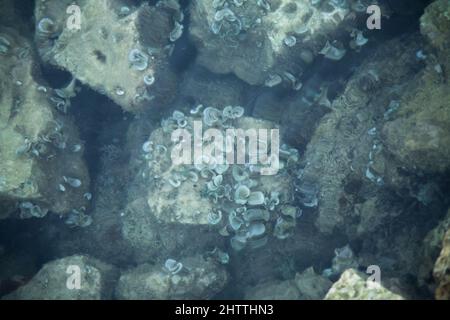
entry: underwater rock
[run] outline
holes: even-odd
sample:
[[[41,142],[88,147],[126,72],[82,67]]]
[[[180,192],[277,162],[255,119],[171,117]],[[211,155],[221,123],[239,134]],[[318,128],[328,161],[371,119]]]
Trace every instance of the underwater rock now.
[[[357,269],[359,265],[357,259],[349,245],[347,245],[341,248],[336,248],[334,251],[334,256],[332,260],[332,264],[331,268],[325,269],[322,274],[327,277],[339,275],[347,269],[353,268]]]
[[[416,79],[414,79],[400,99],[401,108],[396,113],[396,117],[385,125],[382,132],[387,147],[397,160],[411,172],[418,170],[427,173],[439,173],[448,171],[450,167],[450,93],[446,72],[450,69],[450,6],[448,1],[435,1],[427,7],[424,14],[421,18],[421,32],[431,45],[429,55],[424,56],[426,67]],[[430,51],[436,51],[436,55]]]
[[[436,281],[437,287],[435,293],[435,298],[438,300],[450,300],[450,229],[448,229],[443,239],[442,245],[442,249],[440,255],[436,261],[433,271],[433,275]]]
[[[412,82],[399,101],[401,106],[395,115],[395,119],[386,123],[382,132],[383,139],[389,152],[410,172],[421,171],[427,173],[440,173],[448,171],[450,167],[450,92],[449,85],[442,80],[442,76],[435,71],[432,63],[428,65],[422,74]]]
[[[330,112],[330,109],[318,103],[318,97],[312,101],[307,101],[304,97],[307,93],[303,94],[309,89],[308,84],[305,84],[306,90],[297,95],[289,101],[286,101],[286,108],[281,117],[281,121],[282,135],[286,142],[299,148],[304,149],[313,136],[314,132],[323,116]]]
[[[298,300],[302,297],[294,281],[290,280],[286,280],[284,281],[273,281],[256,285],[257,286],[246,289],[245,296],[245,300]]]
[[[365,278],[367,277],[353,269],[347,269],[342,275],[338,281],[333,284],[333,285],[326,295],[324,300],[403,300],[404,298],[397,294],[392,292],[381,284]]]
[[[130,204],[136,200],[146,199],[146,208],[136,213],[128,214],[124,212],[122,232],[127,243],[131,244],[136,260],[141,263],[148,262],[153,254],[173,255],[182,250],[187,255],[209,251],[211,247],[225,248],[227,241],[237,249],[256,249],[266,244],[271,236],[272,227],[276,222],[276,217],[283,215],[280,208],[285,204],[292,203],[294,188],[287,169],[295,165],[296,159],[290,156],[294,151],[288,149],[287,153],[281,161],[280,169],[276,175],[263,176],[259,171],[265,168],[264,164],[246,165],[217,164],[205,156],[203,164],[177,164],[172,161],[172,155],[179,144],[171,139],[172,132],[178,128],[185,128],[191,132],[195,121],[203,122],[204,134],[209,127],[205,123],[215,122],[214,127],[225,134],[225,128],[248,129],[276,129],[277,125],[258,119],[243,117],[244,108],[237,106],[228,106],[222,110],[198,105],[186,114],[176,109],[169,118],[162,119],[161,127],[147,127],[146,131],[141,129],[143,121],[138,120],[129,129],[129,149],[133,150],[130,171],[136,174],[129,193]],[[240,186],[251,190],[243,205],[237,204],[235,191]],[[286,236],[291,235],[294,230],[296,217],[286,217]],[[238,238],[242,241],[236,246]],[[144,142],[141,137],[147,137]]]
[[[122,228],[121,228],[123,237],[130,247],[129,251],[132,251],[134,256],[137,261],[144,259],[148,261],[149,257],[155,255],[156,251],[160,249],[157,243],[157,234],[158,236],[156,221],[148,212],[148,205],[144,198],[129,202],[123,213],[122,222]]]
[[[82,152],[73,153],[70,149],[75,145],[80,144],[78,130],[67,116],[53,102],[59,91],[51,89],[44,83],[35,67],[37,60],[33,53],[31,44],[14,30],[7,28],[0,28],[0,39],[8,45],[6,55],[0,55],[0,66],[1,74],[5,75],[0,81],[0,150],[0,198],[6,203],[18,203],[17,208],[21,209],[21,218],[42,217],[49,211],[59,214],[64,214],[81,207],[88,207],[88,202],[83,196],[89,189],[90,180]],[[64,180],[64,176],[73,177],[82,184],[75,188],[68,186]],[[68,105],[73,94],[67,94],[66,99],[61,99],[60,103]],[[74,92],[74,82],[60,92]],[[11,210],[1,212],[0,218],[8,216]],[[4,204],[5,209],[13,206]]]
[[[117,269],[96,259],[81,255],[72,256],[52,261],[44,265],[41,269],[29,282],[12,293],[2,298],[9,300],[90,300],[111,299],[113,294],[114,289],[113,282],[117,279],[118,275]],[[71,275],[77,276],[79,271],[80,278],[80,289],[75,290],[69,288],[72,284],[77,285],[76,281],[72,282],[69,281]]]
[[[378,136],[372,129],[383,125],[383,116],[389,103],[401,93],[381,85],[384,81],[388,81],[394,87],[404,85],[404,78],[412,77],[417,73],[415,55],[419,44],[412,41],[391,40],[378,48],[359,66],[359,72],[350,78],[341,94],[332,102],[331,111],[321,119],[306,149],[303,159],[305,166],[299,173],[299,185],[301,185],[303,177],[307,177],[315,182],[319,191],[318,200],[318,216],[316,224],[321,232],[331,233],[335,227],[352,228],[353,231],[347,229],[349,237],[356,232],[355,222],[345,223],[346,218],[351,219],[354,209],[354,195],[349,195],[364,189],[378,190],[387,185],[400,189],[409,183],[405,177],[400,176],[396,165],[385,152]],[[370,224],[370,219],[362,221]],[[359,229],[365,230],[366,226]]]
[[[217,232],[209,232],[210,224],[182,224],[159,219],[153,214],[148,203],[149,195],[149,188],[156,191],[162,182],[158,177],[154,178],[151,174],[150,164],[152,164],[152,170],[166,171],[170,163],[170,151],[165,151],[165,146],[169,147],[170,141],[170,135],[165,139],[160,141],[165,144],[157,145],[148,139],[149,133],[155,130],[155,125],[148,125],[148,120],[143,117],[133,121],[129,128],[127,135],[127,144],[125,149],[131,151],[128,170],[134,176],[127,175],[128,180],[123,182],[129,186],[124,191],[125,199],[121,202],[125,204],[120,218],[121,231],[124,241],[128,247],[127,252],[131,253],[136,263],[153,262],[156,256],[172,256],[178,254],[181,249],[185,255],[192,255],[210,250],[211,247],[223,247],[224,238]],[[190,182],[200,180],[200,174],[193,172],[187,174]],[[164,181],[171,189],[173,188],[169,181]],[[156,156],[156,149],[162,153]],[[123,166],[119,166],[118,170],[123,170]]]
[[[168,260],[160,265],[154,265],[144,264],[123,273],[118,282],[116,289],[116,298],[123,300],[153,300],[170,299],[185,300],[210,299],[224,288],[228,280],[228,275],[224,267],[210,259],[205,260],[202,256],[198,256],[189,257],[181,260],[176,272],[167,269],[175,260]]]
[[[400,163],[411,171],[420,170],[427,173],[434,173],[447,172],[450,166],[450,90],[446,78],[446,72],[450,67],[450,6],[448,1],[435,1],[427,7],[424,14],[421,18],[421,32],[433,48],[424,50],[436,51],[436,56],[432,53],[424,56],[425,69],[409,86],[400,100],[401,107],[393,121],[387,122],[383,129],[383,136],[388,149],[396,157]]]
[[[382,198],[378,197],[373,197],[368,199],[362,203],[355,204],[354,215],[360,219],[360,224],[353,226],[357,229],[353,231],[358,235],[361,236],[374,232],[381,227],[382,227],[384,222],[389,218],[395,218],[402,213],[396,208],[390,206],[383,202]]]
[[[276,175],[261,175],[257,171],[251,174],[255,176],[250,178],[250,168],[245,168],[247,174],[243,179],[247,181],[236,181],[237,177],[232,175],[233,170],[229,169],[223,175],[223,182],[217,185],[210,181],[213,177],[217,177],[218,166],[213,163],[198,165],[179,165],[172,163],[171,157],[175,144],[171,142],[170,130],[167,134],[164,130],[170,129],[170,123],[175,121],[170,117],[167,121],[163,120],[163,127],[154,131],[149,138],[155,148],[167,145],[167,149],[162,155],[155,150],[148,154],[149,160],[148,168],[149,172],[145,174],[148,183],[147,187],[148,193],[148,203],[152,213],[159,221],[167,223],[198,225],[209,225],[209,214],[216,209],[225,210],[230,213],[233,208],[247,204],[247,199],[242,202],[235,200],[230,201],[231,207],[225,204],[228,198],[235,196],[234,188],[238,188],[238,183],[249,183],[254,185],[251,189],[253,197],[249,197],[250,205],[265,205],[260,201],[265,201],[264,195],[277,190],[287,202],[292,198],[291,180],[282,170]],[[236,120],[235,128],[245,130],[263,128],[272,129],[277,127],[266,121],[245,117]],[[193,117],[186,117],[187,125],[192,128]],[[210,108],[205,110],[212,110],[221,114],[217,109]],[[229,165],[238,169],[241,165]],[[283,179],[278,178],[283,175]],[[208,112],[204,113],[209,116]]]
[[[280,76],[287,72],[296,75],[302,72],[324,46],[327,40],[331,41],[335,39],[344,25],[350,26],[353,20],[345,18],[352,12],[348,7],[335,5],[331,2],[321,3],[315,7],[309,0],[292,1],[288,0],[271,1],[247,1],[239,6],[230,1],[223,1],[215,6],[212,0],[194,1],[190,8],[191,17],[190,36],[199,51],[198,63],[206,67],[213,72],[221,74],[233,73],[239,78],[252,85],[261,85],[271,78],[281,80]],[[277,82],[269,87],[281,82]]]
[[[450,228],[450,210],[448,210],[447,214],[443,220],[434,228],[430,231],[428,233],[423,241],[423,245],[420,259],[421,261],[418,278],[420,285],[426,285],[430,292],[434,292],[436,288],[436,283],[431,281],[433,270],[436,260],[443,249],[443,243],[445,234]]]
[[[51,35],[37,27],[35,38],[41,56],[44,61],[71,72],[75,78],[99,92],[106,95],[126,111],[137,112],[148,106],[167,103],[172,99],[176,86],[175,76],[169,67],[168,59],[172,48],[169,38],[173,25],[172,18],[178,11],[165,5],[155,6],[144,4],[137,8],[131,8],[127,15],[121,15],[122,2],[117,0],[81,1],[77,3],[81,14],[79,28],[69,28],[69,16],[66,11],[72,0],[56,1],[37,1],[35,9],[36,22],[50,19],[53,29]]]
[[[420,24],[421,32],[429,42],[437,51],[438,59],[437,63],[442,63],[447,73],[450,68],[450,5],[448,1],[444,0],[438,0],[433,2],[426,8],[424,13],[420,20]]]
[[[323,276],[318,274],[314,270],[312,266],[301,273],[297,273],[294,280],[299,291],[300,291],[301,299],[304,300],[320,300],[324,298],[333,283],[327,278]]]

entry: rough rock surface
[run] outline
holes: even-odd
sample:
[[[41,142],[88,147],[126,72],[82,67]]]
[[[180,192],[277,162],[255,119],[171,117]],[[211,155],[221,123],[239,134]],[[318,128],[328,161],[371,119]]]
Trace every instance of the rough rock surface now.
[[[159,161],[151,161],[150,164],[157,164],[157,166],[151,168],[149,177],[158,177],[157,183],[148,189],[148,203],[152,212],[159,221],[171,223],[202,225],[209,225],[208,216],[213,210],[215,206],[213,202],[209,198],[204,196],[202,192],[207,186],[208,180],[202,179],[198,181],[189,180],[183,181],[179,187],[175,187],[170,183],[181,169],[182,166],[172,163],[171,156],[172,146],[163,147],[168,149]],[[258,184],[254,189],[262,192],[265,194],[276,191],[283,193],[283,197],[289,200],[292,196],[291,183],[286,175],[284,179],[279,179],[278,175],[255,175],[255,181],[260,180]],[[265,128],[270,130],[277,127],[269,122],[251,118],[242,118],[237,121],[235,127],[243,130]],[[163,129],[157,129],[151,135],[149,139],[155,147],[167,145],[167,142],[171,140],[170,133],[165,133]],[[233,183],[232,179],[229,183]],[[155,151],[155,156],[158,156]],[[158,192],[155,191],[157,187]]]
[[[436,261],[433,272],[434,277],[437,283],[437,286],[435,294],[436,299],[441,300],[449,300],[450,298],[450,244],[450,230],[447,230],[444,236],[442,245],[443,247],[439,257]]]
[[[230,229],[228,215],[239,206],[235,203],[233,186],[237,184],[232,175],[233,165],[222,174],[223,179],[222,186],[230,186],[229,198],[221,197],[215,204],[213,197],[207,195],[208,187],[214,171],[208,171],[205,177],[192,165],[177,165],[172,163],[171,154],[174,145],[171,141],[171,131],[165,133],[164,119],[162,128],[155,129],[143,144],[136,145],[136,137],[146,134],[141,121],[130,127],[129,136],[132,163],[130,171],[135,172],[136,176],[128,194],[128,204],[122,219],[122,233],[126,241],[132,246],[136,260],[142,263],[152,261],[151,257],[153,253],[159,255],[163,252],[168,255],[183,253],[185,257],[200,252],[211,251],[214,247],[223,248],[226,240],[230,241],[235,232]],[[252,183],[257,183],[251,190],[260,192],[267,198],[277,190],[280,194],[280,202],[277,209],[293,200],[293,185],[285,170],[280,170],[277,176],[252,175]],[[270,122],[245,117],[236,120],[233,127],[242,129],[253,128],[277,128]],[[272,228],[268,226],[274,224],[276,219],[267,217],[267,231],[259,242],[264,245]],[[220,221],[212,221],[215,212],[221,215]],[[152,151],[144,151],[142,147],[151,145]],[[193,118],[187,118],[191,127]],[[189,177],[180,181],[183,176]],[[171,117],[167,121],[174,121]],[[254,207],[261,209],[261,205]]]
[[[424,14],[421,18],[421,32],[429,41],[432,46],[437,50],[437,54],[439,58],[439,62],[444,65],[447,72],[450,67],[450,43],[449,39],[450,29],[450,3],[445,0],[438,0],[431,3],[426,9]]]
[[[415,90],[406,90],[406,94],[400,100],[401,107],[395,120],[386,123],[383,129],[383,134],[387,149],[399,160],[401,164],[411,171],[418,170],[432,173],[449,171],[450,167],[450,102],[450,88],[431,64],[416,85]]]
[[[90,180],[83,157],[83,145],[79,138],[77,129],[69,118],[54,106],[56,100],[60,106],[70,103],[70,98],[74,94],[73,81],[66,89],[54,90],[41,80],[31,44],[14,30],[2,27],[0,34],[9,44],[6,54],[0,56],[0,66],[2,77],[0,81],[0,197],[3,207],[0,218],[6,218],[15,208],[15,203],[19,203],[23,218],[44,216],[48,210],[59,214],[63,214],[83,206],[87,208],[88,202],[83,196],[89,189]],[[63,177],[79,180],[81,185],[71,186]],[[58,96],[58,92],[62,95],[67,94],[65,100]]]
[[[98,260],[85,256],[77,255],[53,261],[45,264],[39,272],[25,285],[21,287],[14,292],[4,297],[5,299],[24,300],[90,300],[111,299],[114,288],[113,284],[118,276],[118,274],[115,268]],[[70,276],[74,274],[72,269],[68,269],[74,266],[79,267],[81,277],[80,285],[80,289],[69,289],[67,285]]]
[[[406,91],[400,101],[401,107],[395,120],[387,123],[383,130],[387,147],[404,166],[411,170],[421,170],[425,172],[447,172],[450,168],[450,89],[446,79],[450,64],[450,4],[446,1],[436,1],[427,8],[421,19],[421,32],[434,48],[425,58],[427,69]],[[438,51],[436,56],[431,52]]]
[[[134,256],[139,260],[143,258],[148,259],[161,250],[161,245],[158,241],[158,226],[154,217],[150,213],[149,207],[144,198],[135,200],[127,205],[124,211],[124,216],[122,220],[122,228],[121,228],[123,237],[130,246],[134,252]]]
[[[324,46],[327,40],[334,41],[338,28],[343,26],[351,12],[350,8],[342,8],[329,2],[314,6],[307,0],[246,1],[236,2],[226,0],[220,1],[194,1],[190,9],[192,20],[189,34],[199,50],[198,63],[206,67],[213,72],[221,74],[233,73],[241,79],[252,85],[262,85],[272,77],[284,77],[286,82],[291,83],[287,77],[284,72],[288,72],[298,78],[306,68],[314,59],[317,54]]]
[[[224,268],[211,260],[206,260],[200,256],[188,257],[190,258],[181,259],[182,267],[181,271],[174,273],[164,269],[164,264],[160,265],[155,265],[143,264],[127,272],[123,273],[119,280],[116,290],[116,298],[121,300],[136,299],[143,300],[176,299],[209,299],[222,290],[228,281],[228,275]]]
[[[279,281],[281,280],[274,280],[262,283],[252,287],[247,288],[245,291],[245,299],[250,300],[316,300],[323,299],[333,283],[325,277],[315,273],[312,266],[301,273],[297,273],[294,279]]]
[[[365,277],[353,269],[349,269],[344,272],[339,280],[335,283],[333,285],[326,295],[325,300],[403,300],[403,297],[390,291],[378,283],[370,280],[366,280]]]
[[[318,216],[316,224],[321,232],[331,233],[335,227],[342,228],[346,220],[356,221],[354,215],[360,215],[353,209],[353,203],[361,201],[349,194],[364,190],[366,195],[361,196],[365,198],[376,190],[380,191],[383,184],[396,186],[406,184],[396,171],[396,167],[388,165],[389,159],[384,154],[378,133],[390,103],[396,99],[405,78],[414,75],[416,62],[414,58],[417,46],[411,42],[395,40],[380,47],[361,65],[358,72],[348,82],[343,93],[333,101],[332,111],[323,117],[307,147],[304,157],[305,168],[300,174],[300,179],[312,180],[307,184],[319,189],[318,200]],[[373,228],[373,221],[365,226],[347,222],[346,226],[350,228]],[[376,224],[380,225],[382,217],[378,215]],[[386,60],[386,55],[393,57]]]
[[[299,291],[302,300],[316,300],[323,299],[328,291],[332,285],[332,282],[327,278],[323,276],[318,274],[314,270],[312,266],[301,273],[297,273],[294,280]]]
[[[443,240],[446,232],[450,227],[450,210],[448,210],[446,217],[440,221],[438,225],[430,231],[428,233],[424,239],[423,242],[421,261],[421,265],[419,271],[419,283],[422,285],[428,285],[428,288],[433,292],[435,291],[436,283],[433,281],[431,281],[433,270],[436,260],[443,249]]]
[[[252,288],[247,289],[245,296],[245,300],[296,300],[300,299],[301,295],[296,286],[294,281],[290,280],[283,281],[274,281],[267,283],[260,284]]]
[[[70,18],[66,11],[73,1],[37,1],[35,13],[37,24],[35,38],[43,60],[71,72],[78,80],[110,98],[126,111],[139,111],[149,106],[168,103],[176,86],[175,77],[169,68],[168,60],[173,44],[169,39],[178,15],[179,6],[169,7],[164,5],[156,6],[143,5],[137,8],[126,6],[119,0],[77,1],[81,15],[80,29],[69,28]],[[45,22],[51,26],[46,26]]]

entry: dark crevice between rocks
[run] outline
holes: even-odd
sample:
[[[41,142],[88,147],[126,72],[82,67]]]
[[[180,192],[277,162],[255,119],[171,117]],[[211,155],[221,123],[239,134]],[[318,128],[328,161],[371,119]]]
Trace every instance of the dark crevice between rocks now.
[[[425,9],[433,0],[418,0],[414,1],[406,0],[387,0],[387,5],[393,11],[388,17],[383,17],[382,22],[382,29],[377,31],[376,34],[380,39],[388,40],[407,33],[413,33],[419,31],[420,27],[420,18],[423,14]]]
[[[0,221],[0,244],[4,251],[1,255],[0,260],[0,297],[13,291],[31,279],[40,269],[46,263],[53,259],[52,253],[48,248],[49,233],[50,229],[48,228],[49,218],[48,216],[42,219],[29,219],[25,220],[17,219],[9,219]]]
[[[62,69],[55,67],[51,65],[42,63],[40,69],[40,76],[47,82],[50,87],[55,89],[59,88],[63,88],[69,84],[72,79],[72,74]]]
[[[184,15],[183,25],[184,29],[182,36],[175,42],[175,47],[173,52],[169,59],[169,62],[173,71],[178,74],[182,73],[188,69],[195,61],[197,56],[197,50],[195,46],[191,41],[189,37],[190,15],[188,6],[190,1],[180,1],[181,9]]]
[[[86,160],[92,184],[94,183],[97,176],[99,174],[101,162],[101,151],[103,146],[114,143],[116,139],[121,136],[125,136],[126,131],[120,132],[113,130],[117,123],[124,123],[126,129],[127,124],[124,121],[127,117],[120,107],[108,98],[100,94],[85,86],[81,86],[81,90],[75,98],[71,101],[72,105],[69,113],[72,115],[79,130],[81,140],[84,141],[84,156]]]
[[[34,22],[34,18],[35,0],[22,0],[18,1],[14,1],[14,10],[17,15],[26,25],[28,29],[34,32],[34,30],[35,26],[33,22]]]

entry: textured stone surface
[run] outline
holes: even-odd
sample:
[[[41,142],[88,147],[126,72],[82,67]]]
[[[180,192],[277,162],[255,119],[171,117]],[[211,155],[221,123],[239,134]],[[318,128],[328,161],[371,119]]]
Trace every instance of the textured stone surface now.
[[[438,50],[437,52],[440,63],[444,64],[446,69],[450,68],[450,42],[449,38],[450,32],[450,3],[445,0],[438,0],[433,2],[427,7],[423,16],[421,17],[420,24],[422,34],[429,40],[430,44]]]
[[[173,274],[163,269],[164,265],[154,265],[145,264],[141,265],[136,268],[122,274],[118,283],[116,290],[116,298],[121,300],[136,299],[143,300],[176,299],[209,299],[222,290],[228,280],[228,275],[224,268],[210,260],[206,260],[200,256],[195,256],[180,260],[184,267],[180,272]]]
[[[442,244],[442,249],[440,255],[436,261],[433,272],[434,277],[437,283],[437,286],[435,294],[436,299],[441,300],[449,300],[450,298],[450,244],[450,230],[447,231],[444,236]]]
[[[436,227],[429,231],[423,241],[423,246],[421,254],[421,265],[419,271],[419,283],[422,285],[427,285],[431,292],[435,290],[436,283],[434,282],[430,284],[434,266],[437,258],[439,257],[439,255],[443,248],[443,240],[446,232],[450,227],[450,209],[446,215],[439,223]]]
[[[331,281],[325,277],[316,273],[312,267],[310,267],[301,273],[297,273],[295,277],[295,282],[298,289],[303,300],[316,300],[323,299],[328,291],[332,285]]]
[[[43,60],[51,63],[72,73],[78,80],[110,98],[125,110],[130,111],[139,111],[148,107],[168,102],[173,97],[172,93],[176,89],[175,77],[169,68],[167,60],[172,49],[169,35],[174,25],[174,16],[178,11],[178,5],[173,8],[162,5],[156,7],[145,4],[137,8],[128,6],[129,14],[121,14],[123,3],[115,0],[85,1],[78,1],[81,12],[81,30],[70,29],[66,27],[66,20],[69,16],[65,12],[72,1],[64,1],[37,1],[35,13],[38,23],[45,18],[50,18],[56,26],[56,40],[49,40],[49,36],[40,32],[38,26],[35,37]],[[148,62],[147,66],[137,69],[131,65],[129,58],[130,52],[135,49],[139,50]],[[150,85],[143,82],[145,76],[154,78],[154,83]]]
[[[421,170],[427,172],[446,172],[450,167],[450,90],[446,80],[446,73],[450,65],[450,27],[450,2],[445,1],[435,1],[426,8],[425,13],[421,18],[421,32],[435,50],[426,55],[425,62],[427,67],[421,76],[412,83],[410,89],[406,90],[401,100],[402,107],[396,119],[386,124],[383,130],[387,147],[403,165],[411,170]]]
[[[349,80],[343,92],[333,101],[332,111],[322,118],[307,147],[303,158],[305,167],[301,174],[300,180],[307,179],[319,189],[318,204],[318,216],[316,224],[321,231],[331,233],[335,227],[343,227],[346,220],[352,221],[352,216],[358,215],[353,206],[356,199],[351,195],[362,190],[370,191],[380,190],[383,185],[389,185],[396,186],[405,184],[405,179],[399,176],[395,166],[390,165],[390,159],[385,156],[383,146],[380,142],[379,132],[384,122],[384,115],[390,104],[400,92],[400,88],[405,78],[414,76],[416,62],[414,58],[417,47],[413,42],[396,40],[381,46],[367,58],[359,68],[359,72],[354,74]],[[367,228],[353,223],[347,223],[346,228]],[[390,91],[391,86],[396,89]],[[386,56],[392,57],[386,60]],[[389,83],[388,87],[384,86]]]
[[[296,300],[300,299],[301,295],[296,286],[294,281],[290,280],[286,280],[284,281],[274,281],[266,283],[260,284],[254,287],[247,290],[245,295],[245,299],[250,300]]]
[[[37,60],[33,53],[31,43],[15,31],[8,28],[1,28],[0,34],[10,42],[9,50],[6,55],[0,55],[0,68],[3,76],[0,81],[0,197],[3,209],[0,214],[0,218],[8,216],[10,212],[14,210],[16,203],[28,202],[39,206],[42,211],[49,210],[56,213],[63,214],[83,206],[87,207],[88,202],[83,196],[89,189],[90,180],[83,157],[83,144],[80,140],[77,129],[70,118],[55,107],[53,99],[58,97],[56,91],[52,89],[40,78],[39,71],[36,67]],[[74,188],[67,184],[63,176],[81,180],[81,186]],[[74,94],[73,85],[59,91],[69,92],[70,97]],[[69,104],[70,98],[66,98],[64,103]],[[63,192],[60,185],[65,186]]]
[[[304,0],[292,1],[288,0],[272,1],[244,1],[241,6],[237,6],[231,1],[194,1],[190,9],[192,20],[190,35],[199,50],[198,63],[219,74],[233,73],[241,79],[252,85],[262,85],[271,76],[278,75],[284,78],[284,72],[288,72],[298,77],[324,46],[327,39],[333,41],[339,27],[343,26],[347,21],[343,22],[352,11],[325,3],[313,6],[310,1]],[[225,17],[222,21],[218,17],[224,8],[231,10],[236,18]],[[286,37],[296,37],[296,43],[292,46],[285,45]],[[212,30],[214,23],[216,29],[222,23],[220,31],[215,34]],[[215,3],[219,3],[218,7],[214,7]]]
[[[267,281],[246,289],[245,292],[245,299],[250,300],[316,300],[323,299],[325,295],[332,285],[331,281],[324,277],[315,273],[312,266],[301,273],[297,273],[294,279],[281,281],[279,280]]]
[[[434,173],[447,171],[450,167],[450,89],[432,63],[416,82],[411,84],[414,88],[407,90],[400,101],[401,107],[396,118],[385,125],[383,129],[384,140],[389,151],[406,167],[411,171],[418,170]]]
[[[157,176],[157,180],[152,179],[148,189],[148,203],[151,211],[158,220],[163,222],[184,224],[201,225],[208,225],[208,215],[216,206],[210,198],[204,196],[203,192],[209,180],[200,178],[199,182],[187,179],[181,183],[180,187],[175,187],[169,182],[182,170],[188,166],[173,164],[170,156],[173,144],[168,142],[171,140],[170,133],[166,133],[161,129],[157,129],[151,135],[149,139],[155,147],[160,146],[164,146],[168,149],[161,159],[156,159],[150,162],[150,172],[147,176],[151,178]],[[291,180],[284,174],[285,179],[281,179],[276,175],[271,175],[263,176],[258,174],[253,178],[259,184],[251,191],[260,191],[267,195],[273,191],[278,191],[288,203],[292,195]],[[252,118],[240,118],[234,127],[242,130],[265,128],[269,130],[277,126],[269,122]],[[235,183],[230,174],[233,166],[232,164],[226,175],[224,173],[224,179],[229,179],[231,184]],[[225,180],[224,184],[229,182]]]
[[[347,269],[342,275],[339,280],[335,283],[333,285],[326,295],[325,300],[403,300],[403,297],[390,291],[378,283],[370,280],[366,280],[365,277],[353,269]]]
[[[45,264],[39,272],[25,285],[14,292],[4,297],[5,299],[24,300],[90,300],[111,299],[114,288],[113,284],[116,279],[118,274],[115,268],[98,260],[85,256],[77,255],[53,261]],[[68,280],[73,271],[68,273],[69,267],[73,266],[79,267],[81,278],[81,289],[70,290],[67,286]]]

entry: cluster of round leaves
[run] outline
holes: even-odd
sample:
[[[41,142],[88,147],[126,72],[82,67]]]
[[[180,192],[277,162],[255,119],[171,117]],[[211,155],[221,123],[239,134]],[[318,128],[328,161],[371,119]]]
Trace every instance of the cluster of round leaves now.
[[[296,224],[296,220],[301,215],[301,211],[289,204],[280,192],[273,191],[268,194],[261,190],[260,170],[262,166],[258,164],[249,164],[233,165],[216,163],[215,158],[203,155],[202,164],[184,165],[171,169],[171,175],[167,182],[174,188],[178,188],[185,181],[196,183],[201,179],[205,181],[200,195],[209,199],[213,204],[213,209],[208,216],[208,221],[211,226],[217,229],[222,236],[230,237],[231,246],[238,251],[246,247],[257,248],[266,245],[270,233],[279,239],[285,239],[292,235]],[[228,106],[221,110],[211,107],[205,108],[200,105],[191,110],[189,117],[180,111],[173,112],[172,116],[162,121],[163,132],[168,133],[180,128],[192,130],[192,120],[201,120],[204,126],[221,130],[232,129],[238,120],[244,116],[245,110],[239,106]],[[154,146],[153,142],[147,141],[142,148],[148,159],[154,161],[158,154],[167,157],[170,147],[161,145]],[[282,145],[280,152],[280,157],[285,166],[281,166],[281,171],[299,160],[297,150]]]

